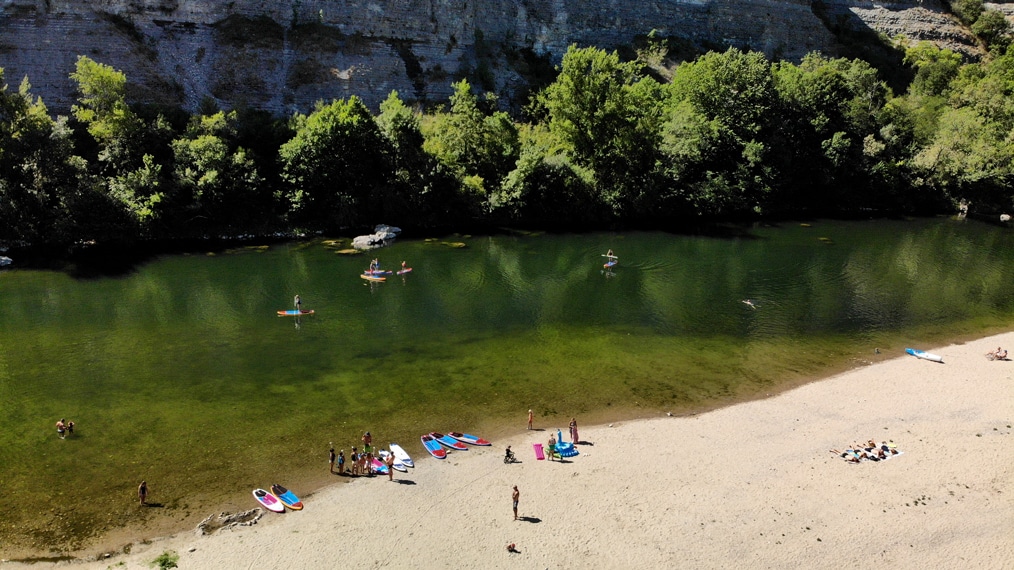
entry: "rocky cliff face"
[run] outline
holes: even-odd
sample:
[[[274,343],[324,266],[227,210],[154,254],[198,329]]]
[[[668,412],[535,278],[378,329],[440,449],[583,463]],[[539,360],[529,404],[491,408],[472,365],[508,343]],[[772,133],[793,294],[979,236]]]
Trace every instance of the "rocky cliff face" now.
[[[450,84],[462,76],[477,78],[483,87],[511,96],[524,92],[533,63],[557,63],[569,44],[594,45],[610,49],[631,45],[635,38],[654,29],[662,36],[682,38],[699,48],[724,49],[727,45],[762,51],[772,57],[796,60],[811,50],[838,56],[839,44],[831,29],[869,30],[935,42],[970,55],[978,53],[974,40],[935,0],[880,3],[857,0],[829,0],[813,3],[794,0],[235,0],[0,0],[0,64],[12,86],[28,75],[34,94],[42,96],[52,112],[64,113],[74,101],[74,83],[68,78],[79,54],[112,66],[127,74],[132,100],[179,104],[192,111],[207,97],[226,108],[244,105],[286,114],[310,109],[315,101],[359,95],[373,110],[394,89],[406,100],[443,103],[450,93]]]

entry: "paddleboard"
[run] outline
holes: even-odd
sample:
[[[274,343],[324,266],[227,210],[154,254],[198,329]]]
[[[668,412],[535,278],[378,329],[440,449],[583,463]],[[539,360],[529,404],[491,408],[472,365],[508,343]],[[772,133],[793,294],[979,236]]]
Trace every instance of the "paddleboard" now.
[[[278,316],[293,316],[310,315],[314,314],[314,310],[281,310],[276,312]]]
[[[461,442],[473,445],[486,446],[491,445],[491,442],[477,436],[456,432],[449,432],[448,435],[453,438]]]
[[[388,474],[389,471],[385,463],[382,462],[378,457],[374,456],[372,459],[373,472],[377,474]]]
[[[273,484],[271,487],[271,493],[287,507],[293,510],[301,510],[303,505],[297,496],[291,491],[277,484]]]
[[[414,464],[408,453],[398,444],[393,442],[389,444],[390,451],[394,453],[396,459],[400,461],[405,465],[409,467],[414,467]]]
[[[424,435],[420,437],[422,443],[428,452],[437,459],[445,459],[447,455],[446,450],[432,437],[428,435]]]
[[[608,262],[603,265],[604,268],[610,268],[616,265],[617,265],[618,262],[614,260]]]
[[[429,435],[443,445],[454,450],[460,450],[458,451],[468,450],[468,447],[464,444],[444,434],[436,432],[431,432]]]
[[[368,274],[362,274],[360,277],[365,280],[377,282],[382,282],[386,281],[386,278]]]
[[[915,357],[932,361],[936,362],[943,363],[943,358],[938,355],[920,350],[911,348],[906,348],[906,353]]]
[[[364,271],[364,274],[379,275],[388,275],[392,274],[392,271],[388,270],[381,270],[378,269],[374,270],[368,270]]]
[[[542,443],[533,443],[533,449],[537,460],[545,460],[545,456]]]
[[[267,509],[276,512],[284,512],[285,508],[283,503],[274,495],[263,489],[258,488],[252,492],[256,500]]]
[[[408,472],[407,466],[395,456],[393,464],[393,468],[398,471],[404,472]],[[379,450],[378,454],[386,467],[386,463],[387,457],[392,455],[392,453],[386,450]]]
[[[412,271],[412,268],[404,268],[396,272],[399,275],[403,275]]]

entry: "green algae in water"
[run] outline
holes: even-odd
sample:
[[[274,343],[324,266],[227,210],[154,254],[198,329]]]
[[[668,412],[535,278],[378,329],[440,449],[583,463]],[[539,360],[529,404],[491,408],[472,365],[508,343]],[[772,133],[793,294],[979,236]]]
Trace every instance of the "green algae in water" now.
[[[348,451],[368,429],[379,444],[396,440],[421,459],[418,435],[432,430],[500,434],[522,425],[526,409],[535,409],[540,423],[564,425],[571,415],[585,423],[617,417],[690,413],[780,390],[819,375],[899,354],[904,347],[993,332],[1009,326],[1014,293],[1005,276],[1013,249],[1009,232],[988,226],[928,220],[911,222],[812,223],[813,228],[742,228],[724,238],[649,233],[472,237],[468,248],[429,247],[425,242],[404,241],[372,253],[390,268],[405,260],[415,271],[374,287],[359,280],[363,260],[337,255],[321,241],[235,251],[225,256],[171,256],[153,261],[122,277],[75,280],[58,272],[12,271],[0,276],[0,484],[20,502],[0,506],[0,537],[9,553],[64,553],[93,544],[111,528],[159,529],[200,519],[225,505],[237,510],[253,507],[249,489],[280,481],[299,491],[337,480],[325,472],[328,442]],[[274,316],[298,293],[315,316],[296,320]],[[78,422],[75,437],[60,441],[53,426],[61,416]],[[149,482],[154,509],[138,508],[135,489],[142,478]],[[601,253],[615,248],[622,262],[610,276],[601,271]],[[834,241],[833,249],[814,239],[814,230]]]

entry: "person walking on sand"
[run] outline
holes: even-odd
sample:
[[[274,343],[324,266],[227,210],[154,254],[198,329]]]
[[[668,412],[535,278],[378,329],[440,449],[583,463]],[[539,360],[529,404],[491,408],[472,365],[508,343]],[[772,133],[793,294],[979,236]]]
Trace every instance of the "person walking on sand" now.
[[[334,468],[336,457],[334,449],[332,445],[329,450],[329,472],[334,475]]]
[[[572,418],[572,419],[569,425],[571,438],[572,442],[576,445],[579,441],[577,424],[576,418]]]
[[[142,480],[138,488],[138,494],[139,502],[140,506],[146,506],[146,499],[148,491],[146,481]]]
[[[534,418],[532,409],[529,409],[528,412],[527,429],[532,431],[533,427],[533,418]]]
[[[394,463],[394,457],[393,453],[388,453],[385,459],[385,463],[388,470],[389,481],[393,481]]]
[[[66,429],[65,420],[66,419],[62,418],[56,422],[56,428],[59,438],[65,439]]]
[[[518,488],[515,484],[513,487],[512,497],[514,517],[514,520],[518,520],[518,514],[519,492]]]

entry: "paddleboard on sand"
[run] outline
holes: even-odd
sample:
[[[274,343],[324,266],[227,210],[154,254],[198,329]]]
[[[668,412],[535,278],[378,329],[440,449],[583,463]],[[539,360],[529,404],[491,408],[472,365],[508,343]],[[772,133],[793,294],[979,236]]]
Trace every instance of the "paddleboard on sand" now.
[[[491,442],[474,435],[457,432],[448,432],[449,436],[461,442],[473,445],[486,446],[491,445]]]
[[[385,463],[382,462],[378,457],[374,456],[372,462],[373,472],[377,474],[388,474],[389,470]]]
[[[252,491],[256,500],[267,509],[276,512],[283,512],[285,509],[284,505],[277,497],[265,490],[259,488]]]
[[[420,438],[427,451],[437,459],[445,459],[447,455],[446,450],[434,438],[429,435],[422,435]]]
[[[437,432],[431,432],[429,435],[440,443],[452,449],[461,451],[468,450],[468,447],[464,444],[457,440],[441,433]]]
[[[390,451],[395,455],[395,458],[405,465],[409,467],[414,467],[414,464],[408,453],[398,444],[393,442],[389,444]]]
[[[297,496],[293,492],[278,484],[273,484],[271,487],[271,493],[287,507],[293,510],[301,510],[303,505]]]
[[[277,316],[293,316],[310,315],[314,314],[314,310],[281,310],[277,311]]]
[[[394,461],[392,465],[395,470],[403,472],[407,472],[408,470],[406,465],[395,456]],[[386,450],[379,450],[378,454],[385,466],[388,457],[392,455],[392,453]]]
[[[943,359],[941,356],[916,349],[910,348],[906,348],[906,353],[915,357],[932,361],[936,362],[943,363]]]

